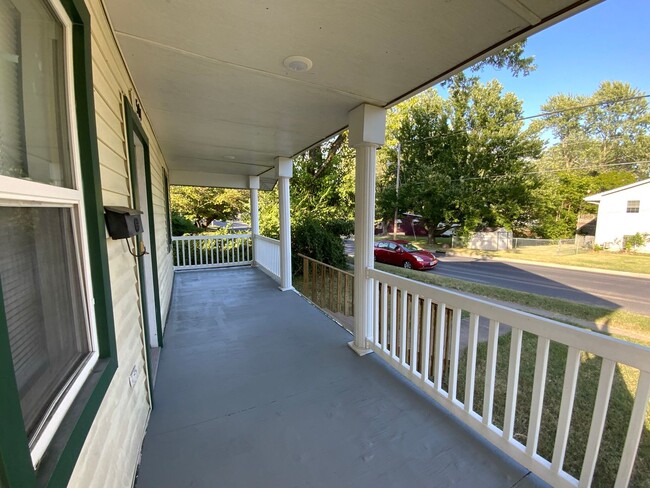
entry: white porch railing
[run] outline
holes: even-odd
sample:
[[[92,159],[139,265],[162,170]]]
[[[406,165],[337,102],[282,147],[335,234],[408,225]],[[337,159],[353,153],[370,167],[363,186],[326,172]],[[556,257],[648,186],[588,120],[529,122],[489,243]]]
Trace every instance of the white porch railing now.
[[[253,252],[251,234],[232,234],[228,235],[208,235],[172,237],[172,251],[175,269],[187,269],[221,267],[251,265]]]
[[[627,486],[632,472],[650,398],[650,350],[634,344],[504,307],[369,268],[368,277],[373,283],[373,325],[367,341],[369,347],[458,418],[520,463],[554,486],[590,486],[595,470],[617,366],[625,365],[639,374],[629,422],[615,484],[618,488]],[[600,362],[600,372],[595,399],[586,411],[573,412],[575,395],[586,388],[578,381],[580,370],[593,360]],[[586,447],[580,473],[577,478],[564,470],[567,446],[570,441]],[[549,419],[544,400],[545,390],[556,384],[561,398],[557,418]],[[582,440],[570,439],[576,435],[570,424],[576,414],[591,419],[589,430],[585,427]],[[549,370],[549,351],[566,356],[564,371]],[[554,442],[552,451],[547,447],[545,456],[537,450],[542,429]],[[523,364],[535,372],[520,383],[520,369]],[[479,343],[479,329],[488,326],[487,343]],[[510,335],[500,338],[499,327],[511,329]],[[498,346],[501,338],[508,347],[505,354]],[[526,354],[522,357],[522,343]]]
[[[256,265],[272,277],[279,283],[280,281],[280,241],[256,234],[253,238],[254,246],[254,257]]]

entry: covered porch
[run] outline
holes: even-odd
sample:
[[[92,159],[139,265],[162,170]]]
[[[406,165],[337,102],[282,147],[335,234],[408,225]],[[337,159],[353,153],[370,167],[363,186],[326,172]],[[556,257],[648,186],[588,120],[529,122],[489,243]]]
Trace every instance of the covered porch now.
[[[144,444],[136,487],[141,488],[164,486],[317,486],[454,486],[519,487],[544,485],[536,476],[495,449],[409,383],[376,355],[361,358],[345,345],[352,336],[296,293],[282,293],[275,282],[256,268],[177,271],[164,349],[162,353],[154,395],[154,406]]]

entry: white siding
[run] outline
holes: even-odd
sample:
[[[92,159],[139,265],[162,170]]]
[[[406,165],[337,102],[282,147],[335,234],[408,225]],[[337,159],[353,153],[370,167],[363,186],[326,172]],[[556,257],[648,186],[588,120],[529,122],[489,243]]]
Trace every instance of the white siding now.
[[[598,207],[597,225],[595,239],[596,244],[616,250],[622,246],[624,236],[639,233],[650,233],[650,182],[606,195],[602,197]],[[638,213],[627,213],[627,203],[632,200],[640,200],[640,209]],[[646,245],[645,251],[650,253],[650,245]]]
[[[150,411],[150,402],[148,392],[143,328],[140,305],[140,292],[136,262],[129,253],[125,241],[113,241],[107,237],[107,242],[119,367],[88,435],[69,483],[70,487],[132,487],[138,457]],[[132,101],[135,91],[116,44],[100,0],[86,0],[91,16],[94,92],[100,165],[104,205],[132,206],[130,177],[125,136],[123,96],[127,94]],[[149,122],[145,117],[142,124],[149,140],[151,165],[152,189],[162,315],[164,321],[169,307],[173,273],[171,255],[168,251],[163,193],[163,175],[166,165]],[[132,389],[129,385],[128,378],[134,365],[141,371],[137,383]]]

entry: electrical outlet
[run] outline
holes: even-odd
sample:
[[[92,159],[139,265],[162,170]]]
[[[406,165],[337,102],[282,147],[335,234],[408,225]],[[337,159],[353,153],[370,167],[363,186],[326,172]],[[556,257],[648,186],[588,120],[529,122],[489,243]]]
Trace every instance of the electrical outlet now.
[[[129,384],[132,389],[136,383],[139,376],[139,371],[136,365],[134,365],[129,376]]]

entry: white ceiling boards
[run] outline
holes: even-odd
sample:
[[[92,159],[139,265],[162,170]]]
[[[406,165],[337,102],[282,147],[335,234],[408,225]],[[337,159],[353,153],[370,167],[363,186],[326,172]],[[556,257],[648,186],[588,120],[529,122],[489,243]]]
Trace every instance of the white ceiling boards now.
[[[598,2],[582,0],[339,0],[317,1],[291,0],[167,0],[104,0],[121,48],[172,172],[179,171],[235,175],[260,175],[271,169],[276,156],[290,157],[347,126],[348,112],[363,102],[386,107],[441,80],[490,53]],[[294,71],[283,64],[289,56],[304,56],[313,63],[310,70]]]

